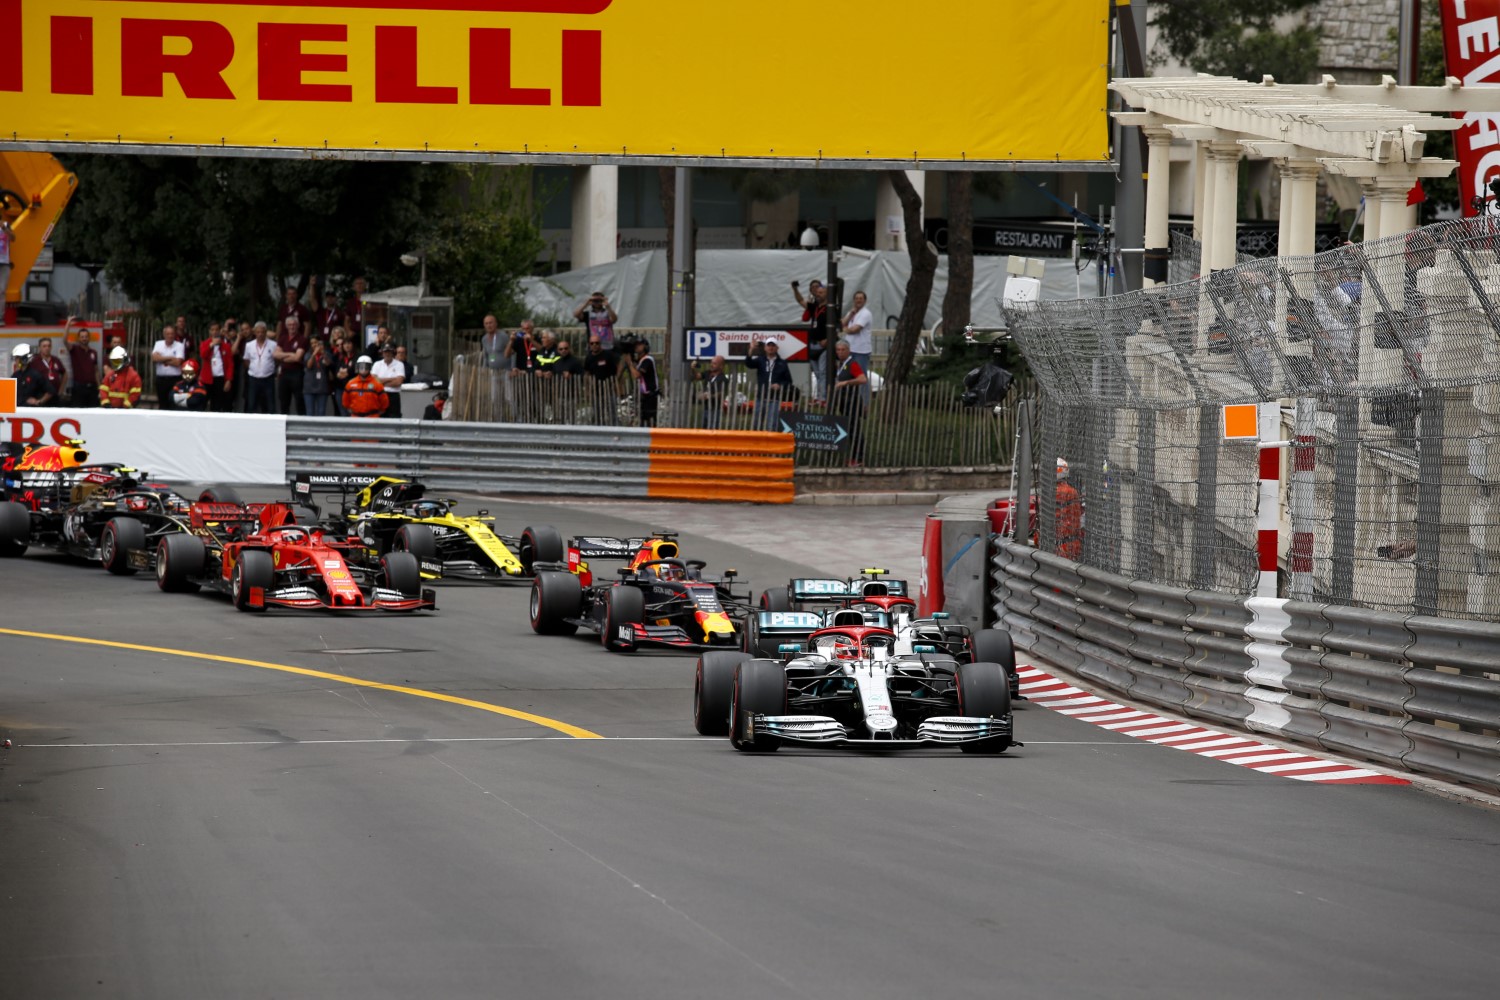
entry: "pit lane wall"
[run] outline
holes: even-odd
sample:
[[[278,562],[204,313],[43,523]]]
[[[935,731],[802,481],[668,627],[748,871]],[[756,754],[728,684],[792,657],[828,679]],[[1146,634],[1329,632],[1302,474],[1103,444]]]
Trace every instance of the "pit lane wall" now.
[[[1319,749],[1500,792],[1500,624],[1265,598],[1244,598],[1206,590],[1185,590],[1104,571],[995,535],[990,544],[994,618],[1031,657],[1137,701]]]
[[[20,407],[14,415],[0,416],[0,440],[47,444],[83,439],[93,461],[125,463],[167,481],[284,485],[292,474],[319,472],[390,474],[419,478],[434,488],[546,495],[790,503],[794,500],[793,436],[785,433],[495,424],[442,421],[286,417],[261,415]]]

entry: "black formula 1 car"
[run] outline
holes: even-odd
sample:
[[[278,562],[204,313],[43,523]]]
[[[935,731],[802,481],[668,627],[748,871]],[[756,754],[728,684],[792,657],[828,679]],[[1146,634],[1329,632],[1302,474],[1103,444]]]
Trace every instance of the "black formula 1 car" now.
[[[338,493],[338,507],[328,511],[322,522],[329,531],[356,534],[370,549],[374,557],[393,551],[408,551],[425,561],[440,563],[442,579],[490,583],[529,581],[535,576],[535,564],[561,562],[565,557],[562,536],[548,524],[525,528],[519,535],[499,535],[494,529],[495,518],[485,509],[472,516],[455,513],[456,501],[428,496],[427,486],[419,482],[387,476],[328,474],[303,474],[292,479],[293,494],[302,502],[320,511],[314,493]]]
[[[580,627],[597,631],[606,649],[632,651],[645,644],[690,649],[735,648],[741,644],[740,624],[748,610],[749,593],[737,594],[730,588],[737,574],[731,568],[718,578],[703,575],[704,563],[680,560],[677,539],[669,533],[659,533],[647,539],[583,537],[570,541],[568,563],[539,567],[529,600],[532,629],[541,634],[574,634]],[[587,560],[627,558],[616,579],[597,583]]]
[[[0,556],[20,556],[32,547],[48,549],[100,564],[112,573],[127,575],[141,568],[127,559],[128,550],[142,548],[163,534],[178,531],[177,522],[185,518],[190,501],[165,484],[149,482],[149,475],[116,463],[91,463],[81,443],[28,448],[7,445],[0,461]]]

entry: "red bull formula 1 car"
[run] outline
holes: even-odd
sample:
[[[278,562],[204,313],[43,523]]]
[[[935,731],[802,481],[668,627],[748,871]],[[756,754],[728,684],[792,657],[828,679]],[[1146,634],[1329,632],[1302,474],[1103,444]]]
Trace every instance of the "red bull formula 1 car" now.
[[[160,537],[154,552],[137,555],[153,563],[159,588],[169,592],[189,592],[204,588],[228,594],[238,610],[260,613],[271,608],[349,612],[380,611],[402,612],[435,610],[435,592],[421,587],[423,565],[409,552],[390,552],[371,563],[365,561],[366,547],[357,537],[344,537],[299,523],[292,505],[201,502],[190,505],[187,530]]]
[[[531,625],[536,633],[570,635],[582,628],[597,631],[606,649],[631,651],[645,644],[690,649],[739,647],[741,623],[748,610],[749,593],[737,594],[730,589],[737,573],[731,568],[718,577],[704,575],[704,562],[680,559],[678,541],[671,533],[658,533],[649,538],[580,537],[569,541],[567,564],[538,564],[530,598]],[[626,559],[617,579],[596,583],[588,560]]]
[[[185,515],[190,501],[165,484],[149,482],[149,475],[114,463],[91,463],[81,441],[67,444],[36,447],[6,445],[0,455],[0,556],[20,556],[32,547],[48,549],[88,561],[96,561],[115,574],[131,574],[137,570],[124,558],[128,549],[143,547],[164,533],[177,530],[173,522]]]

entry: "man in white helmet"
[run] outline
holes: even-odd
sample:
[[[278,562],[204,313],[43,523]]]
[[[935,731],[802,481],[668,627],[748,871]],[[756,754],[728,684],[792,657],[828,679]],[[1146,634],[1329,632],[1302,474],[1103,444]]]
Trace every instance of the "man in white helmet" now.
[[[128,354],[123,346],[115,346],[110,352],[108,358],[108,369],[99,389],[101,408],[136,408],[142,391],[142,379],[131,363]]]
[[[355,362],[356,373],[345,385],[341,401],[346,411],[354,417],[378,418],[384,413],[388,405],[386,388],[383,382],[372,375],[372,359],[367,355],[361,355]]]
[[[13,372],[12,376],[16,381],[16,400],[19,405],[30,406],[46,406],[52,403],[52,394],[48,381],[39,371],[31,367],[32,353],[29,345],[22,343],[11,350]]]

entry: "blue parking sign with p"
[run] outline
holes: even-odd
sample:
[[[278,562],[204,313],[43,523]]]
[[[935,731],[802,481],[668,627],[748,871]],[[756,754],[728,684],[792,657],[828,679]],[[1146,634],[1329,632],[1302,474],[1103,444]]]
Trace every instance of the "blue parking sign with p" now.
[[[688,330],[687,335],[687,356],[689,360],[711,359],[716,354],[717,332],[712,330]]]

